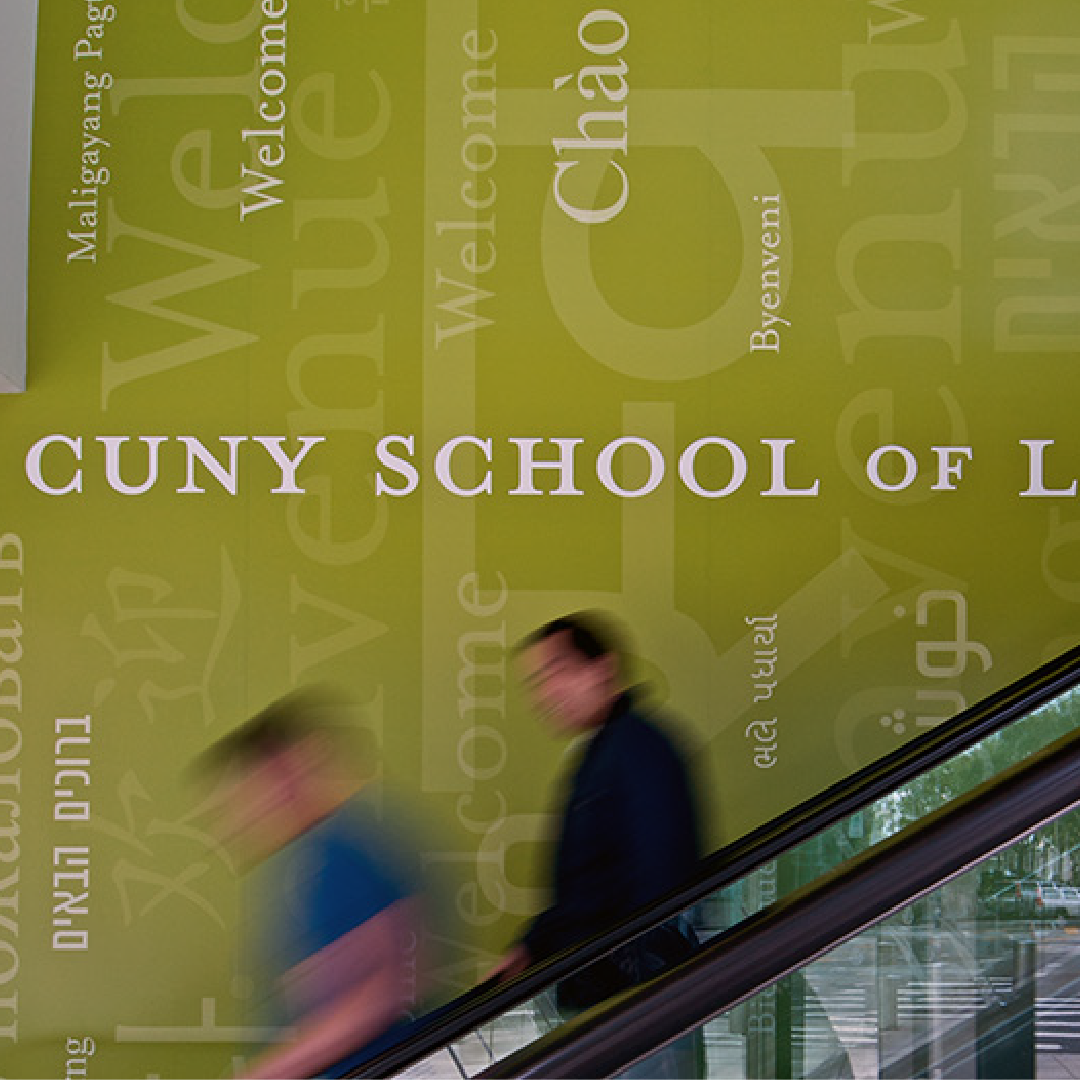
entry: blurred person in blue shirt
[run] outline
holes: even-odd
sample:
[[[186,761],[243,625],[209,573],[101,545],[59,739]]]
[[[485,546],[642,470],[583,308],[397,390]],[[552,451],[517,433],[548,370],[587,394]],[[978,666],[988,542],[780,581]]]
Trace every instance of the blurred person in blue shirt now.
[[[269,1009],[281,1026],[282,1038],[252,1061],[243,1076],[255,1078],[337,1077],[399,1038],[421,991],[423,923],[421,889],[412,867],[410,846],[364,798],[372,776],[372,764],[343,751],[341,706],[309,693],[294,694],[273,704],[211,747],[203,759],[216,776],[222,837],[256,864],[252,880],[258,969],[269,993]]]

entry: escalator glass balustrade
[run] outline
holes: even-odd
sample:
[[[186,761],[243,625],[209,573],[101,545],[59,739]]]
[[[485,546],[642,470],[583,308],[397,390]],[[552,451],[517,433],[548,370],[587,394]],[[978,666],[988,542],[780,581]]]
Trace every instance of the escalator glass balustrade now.
[[[931,1076],[929,1061],[946,1061],[942,1020],[929,1018],[929,1001],[942,1008],[951,993],[964,1009],[975,1000],[988,1002],[984,1025],[995,1007],[1007,1013],[1016,994],[1001,988],[1027,985],[1015,972],[1026,973],[1032,964],[1065,963],[1073,942],[1080,948],[1080,820],[1069,815],[1035,836],[1024,839],[930,897],[914,903],[884,924],[706,1026],[690,1046],[696,1061],[688,1075],[776,1077],[815,1076]],[[674,917],[705,943],[957,799],[1080,726],[1080,690],[1070,685],[1048,700],[973,743],[695,901]],[[454,1037],[394,1074],[415,1077],[471,1077],[559,1027],[574,1012],[560,1005],[559,985],[550,985]],[[934,1075],[1032,1075],[1036,1074],[961,1071]],[[663,1075],[648,1069],[631,1075]],[[1074,994],[1080,1014],[1080,984]],[[982,1038],[979,1053],[989,1054]]]

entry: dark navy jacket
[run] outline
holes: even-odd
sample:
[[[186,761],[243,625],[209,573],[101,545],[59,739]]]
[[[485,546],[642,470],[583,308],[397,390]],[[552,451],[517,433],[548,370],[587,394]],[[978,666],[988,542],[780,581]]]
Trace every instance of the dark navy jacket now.
[[[623,695],[588,744],[566,792],[554,860],[551,905],[536,918],[522,939],[535,961],[594,936],[687,881],[694,874],[700,855],[700,832],[692,787],[685,762],[666,734],[643,716],[630,697]],[[643,957],[633,952],[614,958],[622,973],[600,963],[560,997],[569,1004],[586,1005],[651,973],[639,970]]]

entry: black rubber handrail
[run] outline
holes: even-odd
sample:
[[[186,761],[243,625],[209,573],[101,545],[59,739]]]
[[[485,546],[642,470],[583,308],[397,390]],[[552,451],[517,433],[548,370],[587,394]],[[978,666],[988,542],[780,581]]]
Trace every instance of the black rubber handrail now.
[[[477,1075],[486,1078],[615,1076],[667,1044],[768,988],[781,978],[878,923],[906,905],[940,887],[992,855],[1080,805],[1080,732],[1074,732],[832,871],[709,942],[685,963],[648,983],[602,1003]]]
[[[1080,683],[1080,645],[960,713],[705,858],[700,874],[690,883],[601,935],[545,960],[514,979],[500,984],[486,983],[456,999],[426,1023],[418,1026],[407,1041],[384,1052],[348,1074],[352,1077],[387,1077],[395,1074],[519,1004],[595,960],[825,830],[947,760],[962,753]]]

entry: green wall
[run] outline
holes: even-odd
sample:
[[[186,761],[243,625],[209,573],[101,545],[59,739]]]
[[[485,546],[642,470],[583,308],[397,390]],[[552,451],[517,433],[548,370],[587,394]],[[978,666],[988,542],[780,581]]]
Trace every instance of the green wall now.
[[[508,646],[543,619],[585,606],[613,610],[633,628],[639,675],[692,732],[712,791],[714,837],[741,834],[1076,643],[1080,597],[1078,212],[1075,173],[1080,87],[1080,15],[1073,0],[818,0],[530,5],[489,0],[181,0],[146,3],[42,4],[35,120],[27,393],[0,401],[0,1039],[4,1076],[64,1076],[84,1037],[96,1040],[88,1076],[226,1076],[252,1030],[238,936],[246,901],[184,768],[203,747],[267,701],[301,683],[329,680],[354,696],[394,778],[439,825],[425,855],[450,877],[442,990],[467,987],[537,903],[541,840],[562,747],[541,730],[516,685]],[[220,463],[214,471],[188,457],[204,445]]]

